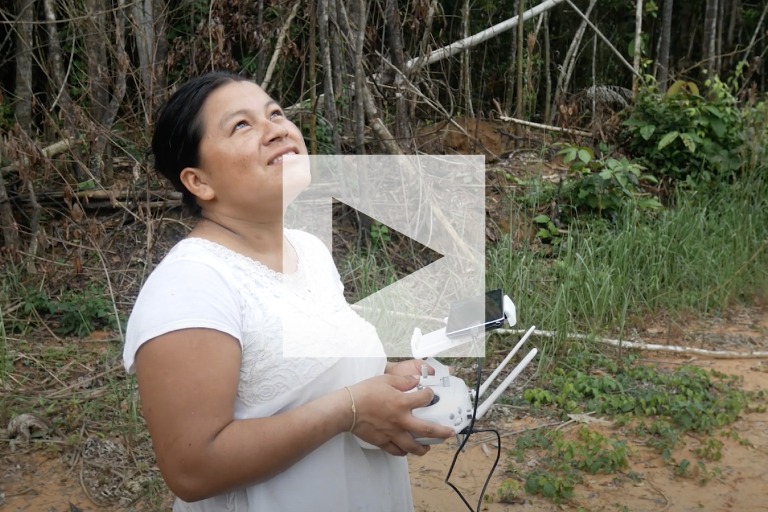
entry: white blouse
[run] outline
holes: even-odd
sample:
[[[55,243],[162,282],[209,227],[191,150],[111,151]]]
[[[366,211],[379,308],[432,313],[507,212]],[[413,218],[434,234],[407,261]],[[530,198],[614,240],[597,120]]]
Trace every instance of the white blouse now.
[[[325,394],[383,373],[387,361],[375,329],[351,309],[343,297],[343,288],[329,252],[319,239],[302,231],[286,230],[286,236],[298,255],[298,270],[292,274],[280,274],[251,259],[205,239],[189,238],[178,243],[151,274],[140,292],[127,326],[123,365],[132,374],[136,352],[143,343],[167,332],[188,328],[210,328],[229,334],[239,341],[242,351],[239,386],[235,407],[236,419],[266,417],[298,407]],[[276,512],[413,511],[406,458],[391,456],[382,450],[363,448],[356,436],[346,433],[337,435],[285,471],[262,483],[190,504],[176,499],[174,512]]]

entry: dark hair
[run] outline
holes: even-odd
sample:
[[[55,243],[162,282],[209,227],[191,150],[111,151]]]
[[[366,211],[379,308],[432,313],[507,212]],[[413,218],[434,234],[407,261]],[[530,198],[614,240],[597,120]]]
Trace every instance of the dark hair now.
[[[249,81],[245,77],[226,72],[211,72],[189,80],[173,93],[158,113],[152,139],[152,152],[154,156],[154,166],[157,171],[170,181],[174,188],[182,193],[182,203],[194,214],[199,214],[200,210],[195,197],[182,183],[180,177],[181,171],[187,167],[196,167],[199,163],[199,149],[203,129],[200,116],[203,105],[212,92],[227,83],[239,81]]]

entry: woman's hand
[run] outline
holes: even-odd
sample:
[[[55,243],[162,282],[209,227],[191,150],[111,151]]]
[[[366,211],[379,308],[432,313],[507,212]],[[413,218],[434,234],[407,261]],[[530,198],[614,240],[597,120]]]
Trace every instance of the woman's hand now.
[[[405,376],[420,376],[422,372],[422,366],[427,366],[428,375],[435,375],[435,370],[424,361],[417,359],[408,360],[399,362],[388,362],[385,369],[385,373],[390,375]]]
[[[400,456],[408,454],[423,455],[429,451],[429,447],[416,443],[415,438],[436,438],[445,439],[455,434],[452,428],[419,419],[412,414],[413,409],[425,406],[431,402],[434,394],[430,388],[414,390],[419,378],[413,375],[388,375],[384,374],[361,382],[349,387],[355,399],[357,420],[353,432],[359,438],[384,450],[391,454]],[[399,363],[397,370],[407,372],[413,370],[416,366]],[[421,361],[415,361],[420,369]]]

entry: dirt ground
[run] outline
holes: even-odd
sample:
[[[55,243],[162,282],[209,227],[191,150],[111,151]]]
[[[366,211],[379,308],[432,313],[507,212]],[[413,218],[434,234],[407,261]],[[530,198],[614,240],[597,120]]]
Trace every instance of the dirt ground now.
[[[511,462],[507,449],[514,445],[515,434],[551,421],[531,416],[522,410],[513,410],[511,414],[496,414],[493,426],[503,434],[501,459],[488,487],[482,509],[491,512],[510,510],[550,511],[565,510],[612,511],[768,511],[768,412],[748,412],[725,430],[739,434],[735,438],[719,436],[724,444],[722,459],[716,464],[720,474],[701,485],[697,479],[676,477],[669,464],[665,464],[656,452],[638,443],[632,445],[629,468],[622,474],[590,477],[577,487],[573,500],[557,505],[542,498],[523,494],[518,503],[508,504],[498,502],[497,491],[508,476],[505,472]],[[91,457],[87,465],[44,442],[34,443],[28,448],[11,447],[8,439],[0,439],[0,512],[146,511],[151,510],[169,510],[170,498],[162,489],[151,505],[141,496],[136,502],[109,505],[103,499],[110,491],[102,489],[98,500],[88,482],[94,478],[93,471],[118,472],[124,485],[142,485],[131,480],[133,475],[124,473],[123,465],[109,462],[126,456],[119,439],[103,438],[80,451],[80,457]],[[739,350],[765,350],[768,345],[768,312],[763,308],[736,315],[729,322],[719,319],[673,328],[650,326],[645,334],[655,343],[683,339],[700,348]],[[425,457],[409,459],[416,512],[459,512],[468,509],[443,480],[456,449],[455,439],[433,448]],[[646,355],[646,361],[666,365],[693,364],[743,378],[743,387],[748,390],[768,390],[768,360],[747,358],[717,359],[651,352]],[[476,434],[459,458],[451,480],[474,507],[496,453],[494,443],[482,434]],[[701,444],[700,439],[689,435],[674,456],[683,458]],[[621,434],[622,430],[608,422],[588,425],[605,433]],[[574,432],[578,425],[571,422],[560,427],[564,435]],[[631,472],[639,476],[631,479],[626,476]],[[522,464],[535,465],[535,459]]]

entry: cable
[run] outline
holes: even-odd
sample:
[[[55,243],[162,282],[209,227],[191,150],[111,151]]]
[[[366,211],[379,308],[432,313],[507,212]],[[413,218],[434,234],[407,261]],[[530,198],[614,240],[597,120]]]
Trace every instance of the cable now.
[[[482,376],[481,365],[481,357],[477,358],[477,370],[475,392],[472,417],[469,426],[464,430],[467,432],[455,453],[445,479],[445,483],[458,495],[470,512],[479,512],[482,505],[483,497],[500,459],[501,449],[501,438],[499,432],[493,429],[486,429],[474,430],[474,426],[476,419],[477,408],[479,403],[479,389]],[[458,488],[449,481],[459,455],[463,450],[471,434],[477,432],[491,432],[496,434],[497,440],[497,451],[495,460],[481,490],[478,500],[477,508],[474,510]]]

